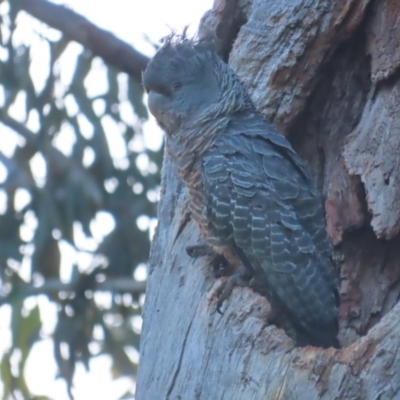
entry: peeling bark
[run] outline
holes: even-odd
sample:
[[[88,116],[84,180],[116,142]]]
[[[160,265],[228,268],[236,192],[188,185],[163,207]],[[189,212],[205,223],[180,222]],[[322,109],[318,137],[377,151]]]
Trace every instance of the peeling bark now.
[[[371,224],[378,238],[390,239],[396,236],[400,229],[400,123],[399,112],[400,90],[400,81],[382,83],[378,88],[374,87],[359,124],[349,138],[344,151],[345,162],[350,174],[360,176],[366,190],[368,208],[372,215]]]
[[[328,399],[400,399],[400,306],[397,302],[400,296],[399,163],[400,114],[397,110],[400,76],[396,72],[398,51],[390,32],[397,30],[400,8],[394,0],[375,1],[367,7],[368,1],[260,1],[219,1],[205,18],[206,34],[213,30],[229,53],[229,62],[238,73],[262,112],[282,129],[308,166],[326,200],[327,230],[337,248],[341,278],[340,339],[343,349],[296,348],[284,332],[268,322],[269,302],[249,288],[235,288],[221,316],[215,312],[214,288],[222,281],[214,279],[206,258],[194,260],[186,256],[185,247],[201,242],[197,227],[187,217],[187,193],[179,182],[173,165],[166,159],[163,170],[163,191],[159,209],[159,224],[151,253],[136,399]]]
[[[275,1],[255,0],[252,4],[245,24],[241,27],[230,56],[230,63],[249,90],[253,100],[260,110],[281,129],[285,128],[303,109],[309,95],[318,81],[318,71],[329,59],[332,53],[340,43],[350,35],[359,24],[369,0],[323,1],[305,0]]]

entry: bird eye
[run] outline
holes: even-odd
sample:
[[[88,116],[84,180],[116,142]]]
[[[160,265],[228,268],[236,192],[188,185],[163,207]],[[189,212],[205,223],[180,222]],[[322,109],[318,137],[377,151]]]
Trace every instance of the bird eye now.
[[[173,83],[173,88],[176,90],[181,88],[182,84],[181,82],[177,81]]]

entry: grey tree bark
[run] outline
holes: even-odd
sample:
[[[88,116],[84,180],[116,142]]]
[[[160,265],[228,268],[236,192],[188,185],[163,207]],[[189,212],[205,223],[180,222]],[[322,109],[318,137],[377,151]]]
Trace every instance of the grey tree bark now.
[[[163,170],[162,199],[159,208],[159,223],[151,254],[137,387],[137,400],[179,399],[400,399],[400,306],[398,302],[400,290],[400,4],[397,0],[216,0],[213,9],[204,16],[199,35],[214,33],[219,38],[221,51],[246,85],[259,109],[284,132],[307,164],[325,199],[328,232],[337,249],[341,278],[340,339],[343,349],[296,348],[283,331],[267,323],[268,301],[248,288],[235,288],[222,316],[216,312],[212,289],[219,283],[213,278],[206,259],[193,260],[186,255],[185,247],[200,242],[198,230],[187,214],[187,193],[178,180],[173,165],[166,159]]]

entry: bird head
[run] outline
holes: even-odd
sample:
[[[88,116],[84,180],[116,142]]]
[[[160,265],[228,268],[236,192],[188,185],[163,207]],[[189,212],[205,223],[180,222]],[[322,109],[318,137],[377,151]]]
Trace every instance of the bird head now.
[[[238,78],[230,67],[226,65],[212,49],[209,44],[173,34],[166,40],[164,44],[149,63],[143,74],[143,83],[148,95],[148,105],[150,110],[163,130],[171,137],[179,132],[186,131],[194,126],[214,118],[219,118],[233,112],[250,101]]]

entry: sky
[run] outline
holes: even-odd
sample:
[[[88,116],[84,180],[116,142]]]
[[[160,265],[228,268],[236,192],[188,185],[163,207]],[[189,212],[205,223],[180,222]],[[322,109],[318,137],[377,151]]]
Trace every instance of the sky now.
[[[194,0],[190,1],[180,0],[113,0],[112,3],[108,0],[69,0],[67,1],[57,0],[52,1],[61,4],[67,4],[75,11],[85,16],[90,20],[99,26],[112,32],[118,37],[132,44],[138,50],[150,56],[153,54],[153,47],[143,40],[144,34],[154,42],[158,42],[160,38],[170,33],[171,29],[181,30],[187,24],[194,33],[202,14],[212,6],[212,0]]]
[[[157,43],[164,36],[170,33],[172,29],[180,32],[185,26],[189,26],[189,32],[194,33],[201,17],[212,5],[212,0],[112,0],[52,0],[58,4],[64,4],[102,28],[110,31],[116,36],[129,43],[139,51],[149,56],[154,53],[154,48],[149,42]],[[120,398],[130,387],[132,381],[124,377],[113,381],[110,370],[111,360],[106,356],[99,356],[91,360],[89,374],[84,370],[83,366],[78,366],[75,376],[73,393],[76,400],[99,399],[111,400]],[[52,340],[44,339],[35,344],[27,361],[25,373],[27,383],[31,392],[38,395],[45,395],[55,400],[68,400],[64,380],[56,379],[57,369],[53,356]],[[59,37],[58,33],[35,20],[21,11],[18,21],[20,41],[32,45],[32,75],[39,86],[48,73],[43,70],[43,58],[47,56],[43,49],[43,45],[34,33],[40,32],[48,36]],[[56,309],[43,295],[32,300],[31,309],[38,303],[46,317],[43,327],[45,336],[52,333],[56,319]],[[76,56],[80,51],[80,46],[72,44],[60,62],[61,76],[67,82],[72,74]],[[11,338],[9,330],[10,308],[0,307],[0,355],[9,345]],[[158,128],[152,118],[144,128],[145,137],[153,137],[145,144],[150,147],[159,147],[161,135],[153,135]],[[18,141],[18,136],[10,134],[9,139],[0,144],[0,151],[11,155]],[[107,216],[100,214],[97,222],[104,237],[112,228],[112,223]],[[102,91],[101,67],[88,84],[93,92]],[[44,174],[42,159],[34,160],[37,179]],[[29,236],[35,227],[35,222],[33,218],[28,224],[25,234]],[[68,133],[65,133],[61,146],[68,149]],[[19,115],[18,104],[16,104],[13,117],[23,120],[23,116]],[[61,251],[67,260],[70,249],[66,247]],[[36,121],[32,120],[27,122],[29,128],[34,130]],[[118,142],[111,150],[118,156]],[[24,201],[24,193],[21,192],[21,205]],[[3,173],[0,168],[0,181]],[[85,245],[83,236],[80,241]],[[153,133],[146,136],[146,131]],[[93,244],[85,243],[89,247]],[[138,356],[132,353],[133,358]],[[29,310],[29,298],[27,306]]]

